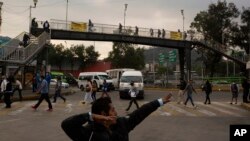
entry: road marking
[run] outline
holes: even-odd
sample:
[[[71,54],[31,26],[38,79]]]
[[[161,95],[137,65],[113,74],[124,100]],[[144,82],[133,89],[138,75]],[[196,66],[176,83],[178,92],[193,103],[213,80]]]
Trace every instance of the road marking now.
[[[188,116],[198,116],[192,113],[182,109],[174,105],[170,104],[166,105],[168,106],[172,109],[176,111],[184,114]]]
[[[213,102],[213,104],[217,105],[228,108],[238,111],[243,112],[249,112],[246,110],[242,109],[238,107],[235,106],[237,105],[232,105],[228,103],[226,105],[225,103]]]
[[[171,113],[167,112],[166,112],[161,108],[163,107],[159,107],[158,110],[159,114],[163,116],[171,116]]]
[[[216,114],[210,111],[203,109],[198,108],[197,111],[198,111],[206,115],[211,116],[216,116]]]
[[[0,124],[11,122],[17,121],[22,119],[13,119],[11,120],[0,121]]]
[[[22,107],[16,110],[9,113],[8,115],[16,115],[23,112],[25,110],[33,104],[30,102],[26,104]],[[21,104],[19,103],[15,103],[12,105]]]
[[[237,114],[238,113],[233,113],[233,112],[223,109],[222,109],[217,106],[213,105],[209,105],[206,107],[213,109],[222,113],[228,114],[229,115],[239,117],[243,117]],[[201,105],[204,103],[200,102],[196,102],[200,105]]]
[[[72,111],[72,104],[68,104],[67,103],[66,108],[64,111],[68,113],[71,113]]]

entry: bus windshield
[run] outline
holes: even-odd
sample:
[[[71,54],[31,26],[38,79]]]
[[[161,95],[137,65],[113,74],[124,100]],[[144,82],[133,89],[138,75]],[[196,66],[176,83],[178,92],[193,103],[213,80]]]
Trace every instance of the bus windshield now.
[[[120,83],[121,82],[132,82],[132,81],[136,83],[141,83],[142,81],[142,77],[140,76],[125,76],[121,77]]]

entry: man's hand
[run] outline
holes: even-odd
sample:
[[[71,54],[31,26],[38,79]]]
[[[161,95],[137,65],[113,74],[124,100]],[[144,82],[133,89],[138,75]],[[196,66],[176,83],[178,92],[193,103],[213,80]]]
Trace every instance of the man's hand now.
[[[168,95],[163,98],[162,97],[163,101],[164,105],[165,104],[171,101],[170,98],[171,100],[172,94],[173,93],[169,93]]]
[[[117,116],[107,116],[95,114],[92,114],[92,117],[94,121],[100,122],[109,121],[113,121],[117,119]]]

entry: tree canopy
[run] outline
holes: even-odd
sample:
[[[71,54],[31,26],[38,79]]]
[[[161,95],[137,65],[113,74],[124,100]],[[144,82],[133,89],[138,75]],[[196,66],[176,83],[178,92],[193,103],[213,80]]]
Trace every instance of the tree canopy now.
[[[70,63],[72,71],[76,61],[77,62],[80,64],[80,68],[78,69],[82,69],[86,67],[91,64],[93,64],[97,61],[100,54],[94,50],[94,46],[85,47],[84,45],[80,45],[72,46],[69,48],[63,48],[65,47],[61,44],[57,45],[51,45],[49,52],[49,64],[57,66],[60,71],[63,63],[64,62]]]
[[[114,42],[113,45],[113,50],[110,52],[109,53],[108,60],[110,60],[114,68],[130,68],[139,69],[137,70],[143,69],[145,65],[144,58],[144,49],[142,48],[134,47],[134,45],[128,43]]]
[[[222,44],[224,45],[220,47],[229,47],[227,46],[230,42],[231,31],[235,24],[233,20],[237,18],[238,17],[240,13],[234,3],[228,3],[225,1],[218,1],[217,3],[213,3],[209,5],[208,10],[198,13],[191,24],[190,28],[196,30],[196,32],[201,33],[204,37],[205,41],[210,41],[217,42]],[[204,61],[206,68],[210,70],[210,75],[212,78],[214,71],[215,73],[215,67],[221,60],[222,56],[218,54],[208,50],[201,50],[199,51],[204,52],[204,55],[205,61]]]

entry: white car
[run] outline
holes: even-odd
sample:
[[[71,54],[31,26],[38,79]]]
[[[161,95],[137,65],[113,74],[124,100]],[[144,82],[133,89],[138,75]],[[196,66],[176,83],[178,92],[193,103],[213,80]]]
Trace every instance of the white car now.
[[[50,83],[50,87],[55,87],[57,82],[57,80],[55,79],[51,79]],[[68,88],[69,86],[69,84],[65,82],[62,82],[62,88]]]

